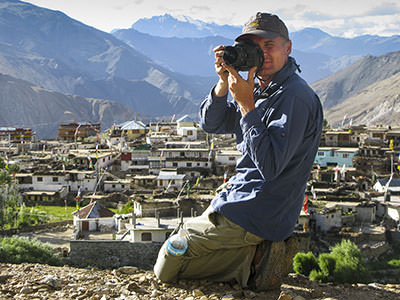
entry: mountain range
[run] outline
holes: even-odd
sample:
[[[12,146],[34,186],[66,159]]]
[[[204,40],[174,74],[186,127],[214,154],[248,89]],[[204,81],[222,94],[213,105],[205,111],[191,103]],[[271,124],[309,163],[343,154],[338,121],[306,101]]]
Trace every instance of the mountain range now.
[[[74,95],[65,95],[57,92],[46,90],[23,80],[14,78],[8,75],[0,74],[0,124],[11,124],[17,127],[32,127],[35,131],[38,137],[55,138],[61,122],[66,123],[73,121],[82,122],[90,122],[94,123],[100,121],[104,129],[108,128],[115,124],[119,124],[130,119],[140,119],[144,118],[132,110],[118,103],[112,101],[99,99],[92,99]]]
[[[113,36],[109,34],[88,26],[70,18],[61,12],[40,8],[30,4],[15,0],[5,0],[0,3],[0,72],[28,81],[47,89],[69,94],[76,94],[86,97],[93,97],[113,100],[127,106],[140,113],[153,117],[172,114],[197,113],[197,104],[204,94],[203,86],[209,84],[211,80],[197,76],[188,76],[176,73],[160,66],[144,55]]]
[[[111,115],[122,121],[140,117],[148,119],[187,114],[197,119],[198,106],[217,78],[213,69],[213,48],[220,44],[232,44],[234,38],[241,30],[236,26],[210,24],[187,18],[177,19],[167,15],[139,20],[128,29],[115,30],[109,34],[72,19],[63,13],[42,8],[17,0],[5,0],[0,3],[0,73],[8,77],[2,83],[4,89],[8,90],[3,101],[10,101],[7,110],[25,106],[25,95],[18,90],[10,91],[20,86],[14,83],[24,79],[28,91],[46,90],[47,96],[42,98],[49,104],[32,105],[30,110],[19,109],[19,115],[8,116],[6,112],[0,114],[0,126],[12,126],[16,124],[32,127],[38,132],[44,133],[40,137],[53,137],[57,133],[39,130],[40,124],[56,122],[49,115],[57,116],[63,120],[78,121],[93,120],[95,116],[105,121],[104,126],[110,124],[109,117],[100,114],[100,108],[79,115],[79,103],[100,103],[110,108]],[[322,100],[328,122],[337,105],[369,89],[372,84],[376,84],[396,74],[399,70],[400,52],[400,37],[363,36],[350,39],[334,37],[314,27],[291,33],[294,46],[293,55],[301,66],[303,77],[311,84]],[[54,113],[41,113],[46,107],[54,109]],[[26,92],[31,99],[38,99]]]

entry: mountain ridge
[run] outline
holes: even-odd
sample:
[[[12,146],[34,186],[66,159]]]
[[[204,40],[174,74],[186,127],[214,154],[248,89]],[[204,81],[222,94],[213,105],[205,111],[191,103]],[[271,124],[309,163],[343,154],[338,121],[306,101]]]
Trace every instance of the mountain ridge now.
[[[61,122],[101,122],[102,129],[109,128],[115,123],[121,123],[128,120],[137,119],[143,119],[145,118],[132,110],[118,103],[104,99],[86,98],[75,95],[65,95],[57,92],[51,91],[25,81],[0,73],[0,105],[2,108],[0,111],[0,126],[25,127],[31,127],[37,134],[37,138],[55,138],[57,134],[57,130]]]

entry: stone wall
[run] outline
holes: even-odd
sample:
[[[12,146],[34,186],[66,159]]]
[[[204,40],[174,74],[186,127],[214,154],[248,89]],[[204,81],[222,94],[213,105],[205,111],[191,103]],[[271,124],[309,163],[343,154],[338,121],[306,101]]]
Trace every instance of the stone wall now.
[[[118,268],[122,266],[135,266],[144,269],[151,269],[156,261],[159,250],[161,247],[162,243],[136,243],[127,241],[113,240],[70,240],[70,251],[67,263],[70,265],[78,267],[87,267],[89,266],[104,269]],[[300,243],[299,251],[308,252],[310,247],[310,237],[309,233],[295,233],[294,236],[296,236]]]
[[[86,267],[90,266],[104,269],[117,268],[123,266],[136,266],[143,269],[151,269],[155,262],[162,243],[134,243],[127,241],[105,240],[70,240],[70,251],[68,259],[68,264],[78,267]]]

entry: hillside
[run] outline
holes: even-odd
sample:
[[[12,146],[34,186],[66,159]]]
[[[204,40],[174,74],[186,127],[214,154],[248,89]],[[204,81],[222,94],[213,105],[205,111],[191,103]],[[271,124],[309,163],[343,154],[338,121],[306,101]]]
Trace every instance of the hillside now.
[[[146,56],[126,44],[112,35],[101,31],[70,18],[61,12],[49,10],[16,0],[5,0],[0,3],[0,69],[2,73],[31,82],[46,89],[68,94],[76,94],[86,97],[93,97],[111,100],[124,104],[136,110],[140,113],[152,116],[192,113],[197,114],[197,105],[208,91],[210,79],[179,74],[158,65]]]
[[[331,75],[321,80],[316,82],[311,85],[319,96],[325,110],[328,109],[348,98],[356,95],[372,84],[392,76],[400,71],[400,51],[399,51],[376,57],[370,55]]]
[[[82,122],[101,122],[102,129],[109,128],[115,123],[117,124],[129,120],[142,117],[132,110],[122,105],[112,101],[91,98],[90,99],[79,96],[67,95],[47,90],[22,80],[14,78],[0,73],[0,126],[27,127],[32,127],[37,134],[37,138],[56,138],[60,122],[69,122],[73,121]]]
[[[356,95],[349,98],[325,111],[325,116],[329,123],[334,126],[340,126],[345,115],[346,117],[345,125],[352,119],[352,124],[356,125],[361,124],[384,124],[394,126],[400,126],[400,71],[394,75],[388,78],[373,84],[369,86]]]

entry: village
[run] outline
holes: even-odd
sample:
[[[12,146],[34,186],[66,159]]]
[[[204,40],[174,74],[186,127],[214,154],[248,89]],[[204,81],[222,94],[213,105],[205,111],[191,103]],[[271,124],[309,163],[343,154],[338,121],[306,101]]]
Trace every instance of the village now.
[[[133,263],[144,267],[151,265],[160,246],[183,219],[202,214],[216,194],[235,172],[235,165],[241,154],[236,148],[235,135],[212,135],[204,133],[196,122],[185,116],[180,119],[147,124],[133,120],[102,131],[100,123],[60,123],[57,140],[38,140],[31,128],[0,128],[0,154],[8,166],[18,165],[19,171],[12,175],[19,188],[22,202],[28,206],[43,205],[76,206],[73,216],[73,233],[71,237],[69,254],[77,265],[102,263],[105,268]],[[302,238],[302,250],[320,253],[342,239],[350,239],[358,244],[367,258],[372,260],[391,250],[391,241],[400,240],[400,180],[398,175],[400,168],[400,129],[393,129],[389,126],[349,126],[341,129],[325,128],[305,193],[304,206],[298,221],[296,232]],[[109,209],[123,210],[128,208],[129,212],[118,214]],[[127,251],[137,254],[128,256]],[[103,259],[112,255],[113,259]]]

